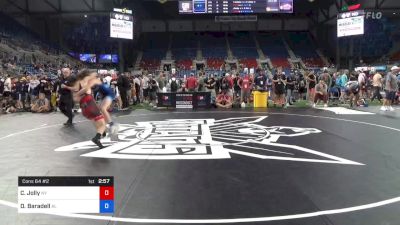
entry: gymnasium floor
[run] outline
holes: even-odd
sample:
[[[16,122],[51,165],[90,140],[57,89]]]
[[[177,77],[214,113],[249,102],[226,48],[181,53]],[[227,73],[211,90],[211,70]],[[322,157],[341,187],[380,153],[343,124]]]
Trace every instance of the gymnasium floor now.
[[[284,225],[398,225],[400,220],[400,116],[398,112],[380,113],[371,108],[367,114],[351,110],[339,115],[341,108],[335,112],[317,109],[285,109],[222,111],[149,111],[141,110],[117,114],[116,120],[121,128],[118,141],[104,140],[107,148],[98,151],[89,141],[94,133],[91,123],[78,114],[75,118],[75,126],[67,129],[61,125],[66,120],[61,113],[43,114],[21,114],[0,116],[0,224],[42,225],[133,224],[192,224],[213,224],[228,223]],[[71,214],[53,215],[17,213],[17,176],[115,176],[115,214]]]

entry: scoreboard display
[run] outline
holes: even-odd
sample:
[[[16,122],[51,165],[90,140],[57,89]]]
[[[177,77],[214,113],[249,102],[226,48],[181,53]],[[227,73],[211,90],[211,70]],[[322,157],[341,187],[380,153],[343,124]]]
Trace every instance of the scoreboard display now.
[[[110,213],[114,213],[114,177],[18,177],[18,212],[21,213]]]
[[[346,12],[338,14],[337,18],[337,37],[344,37],[349,36],[360,35],[364,34],[364,20],[365,12],[362,10],[358,10],[356,11]]]
[[[132,10],[122,9],[115,9],[113,10],[115,11],[110,13],[110,37],[113,38],[128,39],[132,40],[133,38],[133,21]]]
[[[264,13],[293,13],[293,0],[180,0],[179,3],[179,13],[182,14],[241,14]]]

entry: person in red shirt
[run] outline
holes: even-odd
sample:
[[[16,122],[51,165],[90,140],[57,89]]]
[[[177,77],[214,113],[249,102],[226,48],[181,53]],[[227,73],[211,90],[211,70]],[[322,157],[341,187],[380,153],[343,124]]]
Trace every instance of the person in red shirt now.
[[[224,108],[229,109],[227,108],[232,108],[232,103],[233,105],[232,97],[226,92],[228,91],[222,91],[221,94],[218,95],[216,99],[216,106],[219,108]]]
[[[252,80],[248,74],[247,73],[244,77],[239,80],[239,86],[241,90],[241,95],[240,102],[244,103],[244,100],[249,101],[250,94],[252,87]]]
[[[198,82],[196,78],[195,79],[193,72],[188,79],[186,81],[186,88],[187,88],[189,92],[194,92],[196,89],[198,85]]]

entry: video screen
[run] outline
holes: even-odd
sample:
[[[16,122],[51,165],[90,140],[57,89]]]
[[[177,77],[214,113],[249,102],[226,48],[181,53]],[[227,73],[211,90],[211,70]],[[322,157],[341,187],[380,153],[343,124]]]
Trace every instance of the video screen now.
[[[193,12],[192,9],[193,5],[192,7],[192,1],[179,1],[179,13],[184,14],[189,14]]]
[[[337,37],[342,37],[349,36],[360,35],[364,34],[364,17],[365,13],[362,9],[357,11],[347,12],[338,14],[337,27]]]
[[[80,61],[86,62],[89,63],[96,63],[97,61],[96,54],[80,54],[79,57]]]
[[[113,38],[128,39],[132,40],[133,38],[133,16],[131,15],[124,14],[112,12],[110,15],[110,37]]]
[[[99,63],[110,63],[112,62],[112,58],[111,54],[100,54],[98,60]]]
[[[114,63],[119,63],[119,56],[116,54],[112,54],[111,57],[111,62]]]

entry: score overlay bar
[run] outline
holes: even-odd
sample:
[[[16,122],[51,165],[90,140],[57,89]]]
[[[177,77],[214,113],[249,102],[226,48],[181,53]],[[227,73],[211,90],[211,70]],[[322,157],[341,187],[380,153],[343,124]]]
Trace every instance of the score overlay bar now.
[[[18,212],[21,213],[103,213],[114,213],[114,177],[18,177]]]

